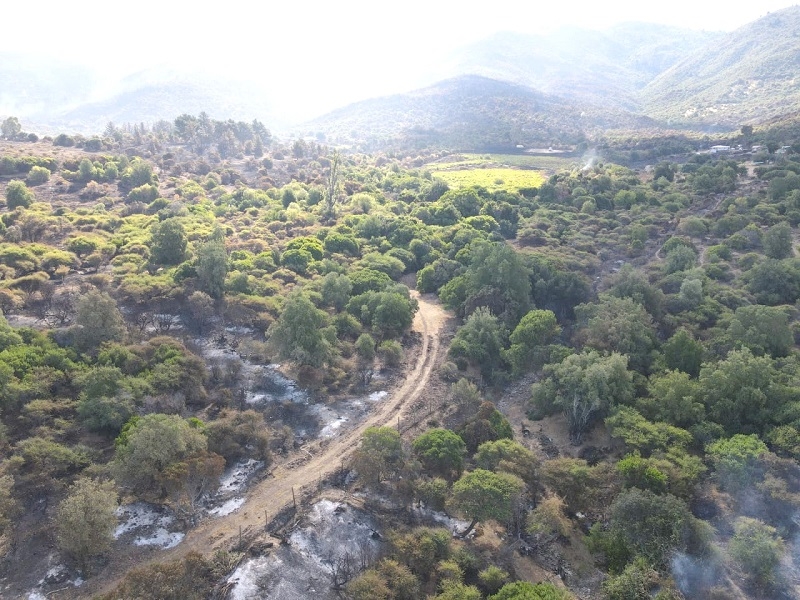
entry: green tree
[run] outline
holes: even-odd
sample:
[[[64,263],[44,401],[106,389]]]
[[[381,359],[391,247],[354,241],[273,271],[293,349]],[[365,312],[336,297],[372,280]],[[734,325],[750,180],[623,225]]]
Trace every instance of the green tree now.
[[[578,321],[583,325],[583,334],[587,346],[603,351],[616,352],[629,355],[631,368],[643,372],[647,370],[652,359],[651,353],[655,346],[655,332],[651,317],[641,305],[628,298],[618,298],[611,296],[602,296],[597,304],[585,304],[578,306],[575,310]]]
[[[500,439],[483,443],[478,448],[474,458],[476,463],[480,468],[493,471],[503,471],[517,476],[530,485],[534,484],[536,477],[536,472],[539,465],[538,461],[533,453],[518,442],[510,439]]]
[[[268,332],[270,342],[276,349],[281,358],[292,360],[302,365],[321,367],[335,355],[334,345],[327,330],[328,320],[326,313],[316,308],[308,297],[296,291],[288,297],[279,318],[273,323]]]
[[[82,572],[87,573],[91,558],[109,551],[113,538],[113,534],[116,523],[117,494],[113,482],[98,482],[82,476],[73,484],[67,496],[58,507],[57,532],[59,548],[76,562]]]
[[[755,295],[757,301],[761,304],[773,305],[794,303],[800,296],[800,269],[796,263],[796,259],[768,259],[756,265],[745,274],[748,290]]]
[[[494,565],[491,565],[479,573],[478,576],[482,590],[487,594],[495,594],[509,581],[510,577],[509,573]]]
[[[465,378],[461,378],[451,386],[450,392],[453,403],[458,407],[470,412],[478,409],[482,402],[482,398],[479,390],[475,384]]]
[[[672,336],[662,347],[665,366],[669,369],[678,370],[688,374],[692,377],[696,377],[699,375],[704,351],[702,344],[694,339],[691,333],[684,329],[681,329]]]
[[[650,397],[637,399],[637,408],[645,416],[652,421],[662,421],[679,427],[687,428],[704,420],[705,414],[704,406],[701,401],[701,388],[699,382],[690,378],[688,373],[677,371],[672,371],[659,375],[653,375],[650,379]]]
[[[701,553],[706,549],[708,541],[708,527],[702,522],[693,517],[684,501],[670,494],[656,494],[650,491],[633,488],[621,493],[611,505],[608,527],[604,532],[599,524],[593,527],[590,539],[590,549],[602,552],[612,570],[620,571],[635,557],[640,556],[657,568],[665,568],[673,551]]]
[[[794,339],[789,324],[787,312],[779,308],[760,305],[748,305],[737,308],[728,328],[728,335],[737,346],[749,348],[757,357],[767,353],[775,358],[787,356],[794,345]]]
[[[456,358],[464,358],[480,367],[482,375],[491,381],[494,372],[502,363],[502,358],[507,332],[499,318],[492,314],[487,307],[479,307],[469,316],[454,338],[449,351],[450,355]]]
[[[397,473],[403,464],[404,456],[400,435],[396,429],[389,427],[369,427],[363,433],[361,443],[354,456],[354,466],[363,480],[371,485],[375,485]]]
[[[697,253],[691,247],[684,245],[680,245],[674,247],[666,253],[664,269],[667,274],[673,273],[681,271],[685,271],[694,267],[697,261]]]
[[[354,345],[357,353],[361,359],[370,363],[375,358],[376,352],[376,344],[374,338],[367,333],[364,333],[359,336]]]
[[[603,591],[607,600],[649,600],[653,598],[651,591],[659,582],[658,573],[642,558],[638,558],[624,568],[622,572],[607,579],[603,582]]]
[[[510,439],[514,436],[510,423],[496,408],[492,402],[484,401],[475,415],[466,422],[459,432],[466,445],[469,452],[475,452],[481,443],[501,439]]]
[[[517,253],[508,244],[481,244],[471,253],[469,266],[465,277],[465,294],[462,307],[464,314],[469,315],[480,307],[485,307],[509,326],[516,324],[527,311],[530,305],[531,287],[529,277],[530,273]]]
[[[730,433],[746,433],[762,431],[765,426],[774,419],[785,399],[783,391],[777,384],[777,373],[770,357],[755,357],[749,349],[731,351],[725,359],[717,363],[706,366],[701,370],[700,381],[703,398],[707,413],[711,420],[721,425]]]
[[[463,462],[466,451],[466,445],[460,437],[450,430],[438,428],[434,428],[427,431],[416,438],[412,444],[413,449],[424,468],[434,473],[440,474],[447,479],[452,480],[453,475],[459,476],[463,468]]]
[[[331,272],[326,275],[322,280],[321,291],[323,301],[327,306],[331,306],[340,312],[345,307],[350,298],[353,287],[352,281],[347,275]]]
[[[411,326],[414,315],[418,308],[418,302],[409,295],[406,288],[398,286],[398,291],[389,290],[380,292],[368,291],[351,298],[347,305],[347,311],[357,317],[364,325],[371,326],[375,332],[384,337],[393,337],[399,335]]]
[[[384,337],[396,337],[411,327],[414,315],[418,309],[418,302],[406,293],[391,292],[387,291],[377,294],[378,301],[372,313],[372,327]]]
[[[27,208],[33,203],[34,199],[33,192],[26,186],[25,182],[18,180],[13,180],[9,182],[5,192],[6,204],[9,210],[12,210],[19,207]]]
[[[18,481],[34,486],[45,493],[49,493],[63,485],[65,477],[75,474],[88,465],[90,461],[85,449],[77,447],[69,447],[43,437],[37,436],[25,439],[17,443],[15,450],[15,457],[19,465],[21,476]]]
[[[719,440],[709,445],[706,449],[707,453],[715,467],[719,484],[725,489],[736,492],[747,489],[753,485],[760,476],[759,469],[759,461],[768,451],[767,446],[754,434],[749,435],[737,434],[730,438]]]
[[[728,549],[731,556],[741,569],[745,576],[753,580],[760,586],[768,586],[776,582],[778,575],[778,569],[784,550],[784,542],[778,535],[776,529],[756,519],[745,517],[738,517],[734,524],[734,534],[729,544]]]
[[[113,466],[117,481],[123,486],[142,498],[162,498],[166,492],[164,478],[170,468],[186,460],[202,454],[207,448],[207,440],[202,431],[180,416],[155,413],[131,419],[123,429],[116,441],[116,450]]]
[[[441,592],[433,596],[433,600],[481,600],[482,596],[480,590],[476,587],[471,585],[467,585],[459,581],[448,580],[443,583]]]
[[[22,128],[18,118],[14,116],[10,116],[4,120],[0,126],[0,132],[5,139],[12,140],[21,132]]]
[[[627,263],[620,270],[618,274],[614,277],[612,285],[607,292],[611,295],[620,298],[629,298],[635,302],[642,305],[653,318],[658,319],[663,315],[665,299],[663,292],[649,283],[645,274],[640,270],[635,269]]]
[[[325,187],[324,198],[324,218],[331,220],[335,217],[336,206],[340,201],[339,179],[340,175],[341,158],[338,151],[334,151],[330,159],[330,165]]]
[[[135,157],[123,171],[120,180],[120,188],[125,192],[144,185],[154,184],[156,180],[150,163],[143,159]]]
[[[354,600],[392,600],[394,597],[384,578],[375,569],[371,569],[362,572],[359,576],[347,583],[346,590],[348,597]]]
[[[670,449],[678,449],[685,450],[692,440],[691,434],[687,431],[663,422],[650,422],[634,409],[626,406],[620,406],[613,410],[612,414],[606,419],[606,423],[612,435],[623,440],[628,448],[641,453],[646,456],[657,452],[664,453]]]
[[[383,362],[384,366],[395,367],[401,364],[404,355],[402,347],[396,340],[385,340],[378,346],[377,353],[378,355]]]
[[[49,181],[51,173],[48,168],[36,165],[31,168],[26,179],[27,183],[33,186],[40,185]]]
[[[532,387],[532,399],[535,414],[546,414],[560,409],[565,415],[569,426],[570,438],[574,444],[580,444],[584,433],[595,417],[602,416],[612,405],[629,403],[633,398],[633,385],[632,374],[627,369],[627,359],[621,355],[614,353],[608,356],[602,356],[594,350],[568,356],[560,364],[545,366],[546,379]]]
[[[549,310],[531,310],[523,317],[512,333],[509,339],[511,346],[505,353],[505,357],[511,365],[515,374],[520,374],[541,365],[547,357],[546,347],[560,333],[561,329],[558,325],[554,313]]]
[[[776,259],[781,259],[790,258],[793,254],[793,239],[791,226],[785,220],[768,229],[764,236],[763,243],[765,253],[769,258]]]
[[[332,231],[325,237],[324,244],[325,251],[332,254],[338,253],[356,257],[359,255],[359,245],[357,240],[353,237],[336,231]]]
[[[99,174],[98,171],[94,166],[91,160],[85,158],[80,161],[78,169],[78,180],[85,183],[98,178]]]
[[[545,582],[535,584],[523,581],[519,581],[505,584],[496,595],[489,596],[489,600],[571,600],[575,597],[567,590]]]
[[[482,469],[477,469],[465,474],[453,484],[452,493],[452,504],[456,510],[472,520],[469,526],[461,536],[467,536],[478,522],[492,519],[505,523],[511,519],[514,505],[518,500],[524,490],[524,483],[516,476],[505,473],[495,473]]]
[[[313,262],[314,258],[309,251],[302,248],[290,248],[281,255],[281,264],[291,271],[293,271],[299,275],[305,275],[308,271],[308,266]]]
[[[459,212],[464,218],[479,215],[483,202],[474,189],[458,189],[446,191],[441,197],[441,203],[451,203]]]
[[[187,239],[184,227],[178,219],[174,218],[170,218],[155,224],[151,230],[151,259],[153,263],[158,264],[172,265],[177,264],[183,261],[185,257],[187,245]]]
[[[79,416],[89,430],[99,432],[111,436],[116,436],[123,426],[134,413],[135,407],[132,397],[128,394],[121,394],[117,396],[104,396],[82,395],[78,403],[77,410]]]
[[[359,268],[350,272],[349,276],[353,286],[352,291],[353,295],[360,295],[370,291],[380,292],[392,284],[391,278],[385,273],[371,269]]]
[[[451,534],[446,529],[440,528],[417,527],[406,533],[391,532],[389,538],[391,549],[391,556],[409,568],[412,573],[423,579],[427,579],[431,576],[435,563],[450,558],[451,542]],[[391,569],[398,575],[389,576],[387,567],[395,567],[385,562],[378,569],[386,575],[390,582],[395,577],[402,581],[408,579],[402,570]]]
[[[79,349],[86,351],[94,350],[104,342],[122,339],[126,331],[123,319],[115,301],[106,293],[95,290],[91,290],[77,301],[75,323],[77,328],[75,335],[76,343]]]
[[[680,306],[686,310],[692,310],[697,308],[702,302],[704,298],[703,285],[702,280],[691,277],[685,278],[681,285],[678,296]]]
[[[228,259],[224,243],[221,238],[214,238],[201,245],[197,252],[197,261],[196,268],[200,289],[215,299],[223,297],[225,280],[228,270]]]

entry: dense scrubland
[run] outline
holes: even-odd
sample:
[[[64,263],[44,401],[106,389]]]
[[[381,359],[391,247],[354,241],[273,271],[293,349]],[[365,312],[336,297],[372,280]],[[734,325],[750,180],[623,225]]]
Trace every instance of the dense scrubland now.
[[[415,337],[409,333],[418,304],[408,287],[437,296],[457,326],[428,389],[430,413],[423,426],[401,432],[391,427],[370,427],[336,485],[357,493],[379,521],[385,543],[377,555],[330,560],[331,586],[348,598],[530,599],[593,598],[797,598],[797,512],[800,507],[800,366],[797,349],[800,261],[794,252],[800,213],[800,139],[791,127],[744,131],[726,140],[680,139],[614,140],[559,167],[518,157],[346,153],[308,139],[277,141],[260,122],[215,121],[202,114],[149,126],[108,127],[103,135],[37,139],[7,121],[0,151],[0,309],[0,526],[5,584],[12,595],[36,584],[50,550],[88,585],[102,578],[109,598],[200,598],[223,595],[228,575],[247,549],[241,545],[146,564],[115,581],[141,557],[113,538],[118,502],[144,501],[167,507],[187,531],[208,517],[202,506],[226,469],[246,458],[272,464],[303,453],[292,401],[249,404],[246,365],[276,363],[320,404],[370,389],[376,375],[404,378]],[[464,519],[455,532],[439,526],[413,527],[412,513],[422,506]],[[489,187],[471,170],[485,168],[519,171],[524,181],[493,171]],[[716,141],[742,146],[738,152],[696,152]],[[209,355],[209,345],[230,350],[225,359]]]

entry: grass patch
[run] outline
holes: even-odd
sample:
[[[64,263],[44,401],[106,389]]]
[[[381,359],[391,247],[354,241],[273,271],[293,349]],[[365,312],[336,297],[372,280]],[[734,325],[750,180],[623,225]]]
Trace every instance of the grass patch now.
[[[432,172],[432,176],[443,179],[451,188],[460,188],[474,186],[482,186],[490,190],[505,190],[516,192],[521,188],[532,187],[539,187],[547,178],[542,172],[533,170],[524,170],[509,168],[474,168],[472,169],[446,170]]]

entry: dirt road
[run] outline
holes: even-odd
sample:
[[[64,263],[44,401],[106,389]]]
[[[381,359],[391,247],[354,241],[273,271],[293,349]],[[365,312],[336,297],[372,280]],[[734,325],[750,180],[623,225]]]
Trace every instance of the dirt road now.
[[[196,528],[188,532],[184,541],[173,549],[155,552],[139,565],[149,562],[163,562],[180,558],[193,551],[207,555],[220,548],[229,548],[237,542],[241,531],[245,537],[265,528],[265,514],[270,519],[293,502],[293,492],[299,503],[305,492],[316,491],[318,483],[337,470],[350,459],[365,429],[372,426],[395,425],[399,422],[410,424],[427,414],[418,402],[432,373],[441,349],[439,335],[448,316],[435,299],[423,297],[412,291],[419,302],[419,308],[412,326],[422,337],[416,359],[411,359],[404,381],[362,422],[336,439],[319,441],[308,445],[293,459],[274,469],[272,475],[251,489],[244,504],[237,512],[221,518],[205,520]],[[110,592],[128,569],[138,565],[124,559],[113,563],[74,593],[59,597],[84,597],[88,594]]]

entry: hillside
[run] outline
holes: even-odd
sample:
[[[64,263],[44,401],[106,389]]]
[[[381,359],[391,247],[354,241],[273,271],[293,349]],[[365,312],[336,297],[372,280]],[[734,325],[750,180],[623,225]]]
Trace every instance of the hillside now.
[[[792,7],[769,15],[720,38],[677,64],[652,81],[642,92],[642,105],[646,114],[678,124],[693,125],[715,125],[734,128],[744,123],[755,123],[800,109],[800,88],[797,83],[798,68],[800,68],[800,7]]]
[[[117,91],[101,100],[85,103],[61,114],[58,119],[67,129],[81,131],[96,131],[103,128],[110,120],[117,124],[142,122],[153,123],[160,120],[172,120],[180,114],[195,114],[205,112],[213,116],[223,115],[229,119],[250,121],[255,118],[276,121],[259,89],[241,82],[227,81],[197,74],[181,74],[153,71],[146,71],[129,76],[120,82]]]
[[[624,23],[601,32],[575,28],[560,29],[551,33],[532,35],[504,32],[465,47],[454,54],[450,71],[456,75],[475,74],[525,85],[540,91],[576,100],[635,111],[638,106],[637,91],[662,72],[720,35],[645,23]]]
[[[325,133],[329,141],[340,143],[362,142],[369,147],[411,145],[419,147],[439,146],[465,151],[509,150],[519,146],[575,145],[587,141],[597,130],[642,128],[653,125],[650,120],[619,110],[599,108],[572,102],[519,85],[473,75],[453,78],[414,92],[360,102],[330,113],[305,125],[304,130]]]
[[[113,74],[104,74],[70,63],[45,60],[29,54],[0,54],[0,116],[14,115],[23,120],[27,129],[43,134],[66,132],[92,133],[103,129],[109,121],[119,124],[154,123],[161,120],[172,120],[180,114],[205,112],[211,115],[247,121],[256,119],[279,123],[261,83],[229,79],[210,74],[153,67],[119,77]]]

